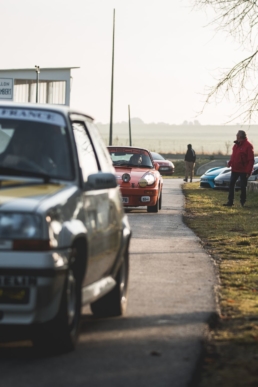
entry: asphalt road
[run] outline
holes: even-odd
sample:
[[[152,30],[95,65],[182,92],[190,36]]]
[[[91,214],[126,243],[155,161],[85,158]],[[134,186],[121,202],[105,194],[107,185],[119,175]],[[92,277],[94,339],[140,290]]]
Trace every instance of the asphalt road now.
[[[131,263],[130,270],[130,284],[128,310],[126,317],[109,319],[94,319],[86,307],[84,311],[81,337],[76,351],[65,355],[50,357],[37,357],[29,342],[0,345],[0,387],[52,387],[77,387],[81,386],[100,387],[186,387],[190,381],[201,351],[201,343],[209,316],[215,311],[215,299],[214,295],[215,275],[210,257],[203,251],[197,237],[182,222],[182,215],[184,199],[180,186],[182,181],[178,179],[168,179],[164,181],[163,198],[163,209],[157,214],[148,214],[145,209],[132,210],[128,214],[133,233],[130,252]]]

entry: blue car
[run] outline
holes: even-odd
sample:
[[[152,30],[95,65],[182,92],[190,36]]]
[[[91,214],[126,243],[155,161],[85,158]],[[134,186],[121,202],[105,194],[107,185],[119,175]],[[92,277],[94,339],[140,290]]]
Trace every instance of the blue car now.
[[[205,188],[214,188],[215,184],[214,185],[214,180],[218,175],[226,173],[230,171],[231,169],[232,168],[224,167],[213,167],[215,168],[208,169],[200,178],[200,187]]]

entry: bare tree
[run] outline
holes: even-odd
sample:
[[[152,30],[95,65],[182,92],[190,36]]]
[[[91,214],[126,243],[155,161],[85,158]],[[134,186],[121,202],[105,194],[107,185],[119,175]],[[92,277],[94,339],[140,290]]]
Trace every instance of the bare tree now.
[[[229,149],[231,145],[232,147],[232,142],[230,141],[226,141],[225,143],[226,151],[226,155],[230,154],[229,153]]]
[[[209,103],[213,98],[220,97],[220,98],[229,97],[233,94],[239,107],[234,118],[242,116],[243,122],[250,122],[257,117],[258,109],[258,85],[257,76],[258,64],[257,60],[258,48],[257,40],[258,26],[258,0],[193,0],[195,7],[200,8],[212,7],[214,9],[216,16],[212,22],[216,27],[217,30],[224,30],[235,38],[241,45],[249,47],[251,54],[245,58],[228,70],[221,73],[214,87],[209,88],[206,98],[205,104]]]

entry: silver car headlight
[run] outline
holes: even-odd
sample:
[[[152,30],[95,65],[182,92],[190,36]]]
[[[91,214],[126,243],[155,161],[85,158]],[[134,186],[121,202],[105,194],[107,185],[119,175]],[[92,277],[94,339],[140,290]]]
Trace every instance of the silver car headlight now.
[[[153,185],[155,183],[156,179],[154,175],[155,174],[153,174],[149,172],[148,172],[144,175],[143,175],[139,182],[140,187],[146,187],[148,185]]]
[[[42,235],[42,223],[39,217],[31,214],[17,213],[0,213],[0,238],[13,240],[16,239],[39,239]]]

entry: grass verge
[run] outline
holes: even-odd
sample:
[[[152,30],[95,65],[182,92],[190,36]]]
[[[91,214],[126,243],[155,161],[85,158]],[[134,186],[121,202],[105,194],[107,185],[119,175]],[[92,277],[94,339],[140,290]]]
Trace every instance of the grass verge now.
[[[222,206],[227,200],[227,192],[199,188],[199,183],[183,184],[183,190],[185,197],[185,208],[184,221],[201,239],[204,247],[213,258],[218,268],[220,283],[218,291],[218,300],[220,313],[219,320],[215,327],[211,328],[205,344],[205,351],[198,382],[198,387],[237,387],[258,386],[258,239],[258,194],[253,192],[247,193],[247,200],[246,207],[242,208],[239,202],[239,192],[235,194],[235,204],[232,208]]]

